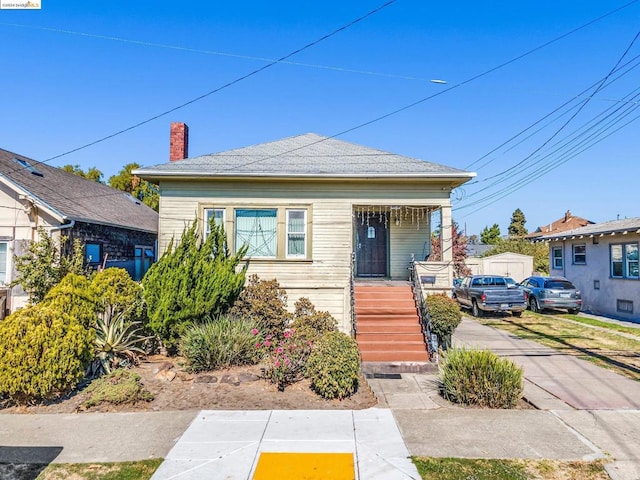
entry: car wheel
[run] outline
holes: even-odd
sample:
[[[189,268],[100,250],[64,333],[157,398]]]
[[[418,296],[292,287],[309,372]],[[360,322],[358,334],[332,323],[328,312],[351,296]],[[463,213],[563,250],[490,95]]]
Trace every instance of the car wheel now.
[[[521,317],[522,315],[522,311],[516,311],[512,312],[512,314],[514,317]]]
[[[539,313],[541,310],[538,302],[536,298],[535,297],[531,297],[529,303],[530,310],[535,313]]]
[[[570,309],[568,310],[569,314],[573,314],[574,315],[578,314],[580,310],[578,309]]]
[[[480,310],[477,304],[477,302],[478,301],[474,300],[472,302],[472,315],[476,317],[481,317],[482,315],[482,310]]]

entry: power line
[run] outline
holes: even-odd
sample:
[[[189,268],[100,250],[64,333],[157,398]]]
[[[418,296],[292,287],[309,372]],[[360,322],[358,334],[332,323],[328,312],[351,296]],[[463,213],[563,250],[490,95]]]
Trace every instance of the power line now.
[[[640,31],[638,31],[623,53],[609,72],[599,83],[595,90],[580,106],[577,111],[539,147],[521,161],[506,171],[512,170],[523,163],[541,150],[567,126],[587,104],[593,96],[597,94],[604,86],[608,80],[618,68],[632,47],[640,36]],[[475,213],[492,204],[526,185],[531,183],[531,177],[526,177],[513,182],[501,190],[492,194],[487,195],[471,203],[462,206],[458,209],[463,209],[483,203],[493,198],[498,197],[494,200],[468,214]],[[534,180],[538,180],[537,179],[575,157],[578,153],[558,161],[550,160],[539,169],[534,176]],[[550,154],[538,160],[527,166],[528,170],[529,169],[540,163],[544,158],[549,158]],[[581,153],[604,139],[600,139],[578,152]],[[605,137],[606,138],[616,131],[624,127],[620,127]],[[494,185],[498,185],[505,180],[494,182]],[[565,146],[574,141],[574,138],[566,143]],[[635,110],[638,107],[632,106],[631,111]],[[626,117],[627,112],[622,118]],[[625,126],[636,119],[624,125]]]
[[[49,27],[12,23],[0,22],[0,26],[5,26],[45,31],[113,41],[142,46],[167,49],[185,52],[240,59],[264,62],[275,62],[287,65],[315,68],[347,73],[351,73],[396,79],[431,82],[433,79],[414,76],[355,69],[343,67],[300,62],[281,60],[277,60],[270,58],[193,48],[152,42],[140,40],[136,40],[113,36],[90,33]]]
[[[179,105],[111,134],[81,146],[49,158],[42,162],[48,162],[53,160],[87,148],[115,137],[151,122],[210,96],[220,91],[232,86],[257,74],[328,39],[375,14],[397,1],[398,0],[390,0],[364,15],[301,47],[265,65],[227,83]]]
[[[300,147],[275,155],[265,157],[262,159],[252,161],[229,169],[232,170],[254,164],[269,159],[297,151],[327,140],[335,138],[359,129],[385,119],[407,110],[476,80],[507,66],[581,30],[640,1],[640,0],[633,0],[592,20],[561,35],[492,68],[454,85],[385,114],[347,129],[335,134]]]
[[[527,127],[469,165],[465,169],[484,159],[488,156],[497,151],[528,131],[532,128],[572,103],[596,86],[605,82],[611,74],[608,75],[598,80],[581,92],[549,113]],[[578,104],[569,108],[563,113],[551,121],[547,123],[505,151],[506,153],[538,133],[558,119],[575,109],[582,109],[584,105]],[[488,177],[468,183],[467,186],[485,182],[503,176],[512,171],[527,159],[527,158],[513,166],[503,171]],[[640,62],[637,62],[604,86],[605,87],[610,85],[640,66]],[[628,66],[640,58],[640,55],[638,55],[617,69],[619,70]],[[492,162],[495,158],[481,165],[480,169]],[[592,99],[596,92],[589,96],[588,100]],[[624,98],[623,100],[617,102],[624,102]]]

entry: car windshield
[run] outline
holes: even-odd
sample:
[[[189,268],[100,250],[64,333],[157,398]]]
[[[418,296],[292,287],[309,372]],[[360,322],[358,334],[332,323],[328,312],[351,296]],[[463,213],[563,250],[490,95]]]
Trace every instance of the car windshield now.
[[[570,290],[575,289],[574,285],[570,282],[566,280],[550,279],[552,280],[545,280],[544,284],[544,288],[550,289],[563,290]]]
[[[516,283],[514,279],[510,277],[505,277],[505,281],[507,284],[508,285],[515,285]]]

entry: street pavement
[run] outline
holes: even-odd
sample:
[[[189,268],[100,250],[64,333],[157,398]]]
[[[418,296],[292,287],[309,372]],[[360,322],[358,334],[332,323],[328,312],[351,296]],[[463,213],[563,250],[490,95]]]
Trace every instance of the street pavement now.
[[[154,476],[154,480],[185,479],[251,479],[262,452],[345,452],[354,454],[354,477],[358,480],[420,478],[407,456],[580,460],[611,459],[606,468],[613,480],[640,480],[640,386],[635,382],[576,358],[478,323],[465,318],[454,335],[454,344],[491,349],[521,365],[525,373],[525,398],[534,408],[499,410],[454,407],[440,398],[436,373],[405,373],[368,379],[379,402],[376,408],[359,411],[185,411],[108,414],[88,413],[57,415],[0,415],[0,462],[34,463],[45,458],[56,463],[100,462],[165,458],[164,462]]]

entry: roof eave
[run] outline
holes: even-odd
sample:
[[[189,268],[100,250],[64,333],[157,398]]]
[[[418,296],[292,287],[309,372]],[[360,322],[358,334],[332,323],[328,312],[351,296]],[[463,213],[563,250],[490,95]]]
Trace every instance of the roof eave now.
[[[0,174],[0,181],[16,192],[19,195],[24,195],[30,201],[48,213],[62,223],[66,223],[69,219],[65,214],[53,207],[12,179],[1,173]]]
[[[312,173],[306,174],[294,173],[290,174],[262,172],[246,173],[231,172],[227,173],[221,172],[188,172],[162,171],[138,169],[131,172],[136,175],[145,179],[213,179],[217,178],[226,179],[253,179],[310,180],[331,180],[354,179],[406,180],[427,179],[447,180],[459,182],[460,181],[465,182],[475,177],[476,173],[472,172],[450,173],[452,172],[441,173],[437,172],[419,173],[376,174],[372,173],[363,174],[359,173],[347,174],[324,174]]]

